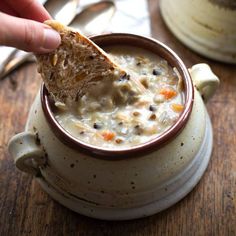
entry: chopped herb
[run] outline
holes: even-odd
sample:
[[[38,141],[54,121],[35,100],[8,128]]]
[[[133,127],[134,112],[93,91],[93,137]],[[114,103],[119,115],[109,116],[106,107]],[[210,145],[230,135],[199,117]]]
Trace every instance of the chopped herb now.
[[[182,112],[184,108],[185,107],[181,104],[172,104],[171,108],[172,108],[173,111],[178,112]]]

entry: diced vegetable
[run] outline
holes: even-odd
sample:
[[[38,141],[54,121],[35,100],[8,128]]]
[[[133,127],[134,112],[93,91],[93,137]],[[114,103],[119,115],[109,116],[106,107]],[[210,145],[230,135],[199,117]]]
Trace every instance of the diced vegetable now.
[[[172,106],[171,106],[173,111],[178,112],[178,113],[183,111],[184,107],[182,104],[172,104]]]
[[[169,88],[164,88],[160,90],[160,94],[165,95],[163,96],[167,99],[170,99],[176,96],[177,94],[178,93],[174,90]]]
[[[102,135],[105,141],[109,141],[113,140],[114,136],[115,138],[115,133],[110,131],[104,131],[103,130]]]

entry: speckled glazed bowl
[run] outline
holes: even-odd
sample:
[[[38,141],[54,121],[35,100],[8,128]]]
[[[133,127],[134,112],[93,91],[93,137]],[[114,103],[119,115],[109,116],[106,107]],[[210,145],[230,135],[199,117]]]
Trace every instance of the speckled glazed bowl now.
[[[138,218],[154,214],[174,204],[186,195],[197,183],[206,169],[212,150],[212,127],[202,97],[206,100],[212,96],[219,82],[218,78],[214,75],[206,64],[195,65],[189,71],[175,53],[163,44],[152,39],[130,34],[107,34],[91,38],[101,47],[109,45],[131,45],[147,49],[168,60],[171,65],[177,68],[184,80],[185,102],[185,108],[178,120],[173,126],[159,137],[141,145],[121,150],[108,150],[85,144],[77,140],[59,126],[53,115],[53,107],[48,96],[47,90],[42,86],[32,106],[24,132],[16,135],[9,141],[9,150],[15,161],[17,168],[23,171],[34,175],[45,191],[62,204],[79,213],[95,218],[111,220],[121,220]],[[192,78],[197,89],[193,87]]]
[[[160,5],[161,13],[164,20],[169,28],[178,39],[193,50],[207,57],[217,60],[236,64],[236,0],[197,0],[193,1],[185,0],[161,0]]]

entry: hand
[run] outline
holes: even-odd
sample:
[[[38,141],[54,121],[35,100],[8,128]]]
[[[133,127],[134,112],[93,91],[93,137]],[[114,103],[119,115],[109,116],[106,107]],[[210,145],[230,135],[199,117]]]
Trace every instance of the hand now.
[[[0,45],[10,46],[18,48],[22,50],[38,53],[46,53],[51,51],[57,48],[61,41],[60,35],[55,31],[48,26],[42,23],[46,20],[51,19],[51,17],[44,7],[36,0],[0,0]]]

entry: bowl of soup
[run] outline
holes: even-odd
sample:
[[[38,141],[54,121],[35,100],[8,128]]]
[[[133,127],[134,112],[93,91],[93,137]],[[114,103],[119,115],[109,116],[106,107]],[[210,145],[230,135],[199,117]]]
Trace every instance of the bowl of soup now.
[[[162,43],[153,39],[131,34],[108,34],[96,36],[91,38],[97,45],[104,49],[113,60],[127,71],[126,75],[115,80],[97,83],[88,88],[85,94],[77,101],[70,105],[58,102],[53,100],[43,84],[32,105],[24,132],[16,135],[9,141],[9,150],[15,161],[16,167],[25,172],[33,174],[44,190],[63,205],[81,214],[96,218],[110,220],[120,220],[140,218],[154,214],[169,207],[184,197],[198,183],[206,168],[210,158],[213,144],[211,123],[204,104],[214,93],[219,83],[218,79],[206,64],[194,65],[191,69],[187,69],[183,62],[172,50]]]

